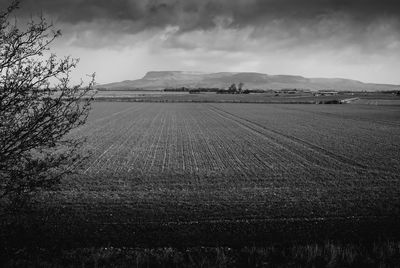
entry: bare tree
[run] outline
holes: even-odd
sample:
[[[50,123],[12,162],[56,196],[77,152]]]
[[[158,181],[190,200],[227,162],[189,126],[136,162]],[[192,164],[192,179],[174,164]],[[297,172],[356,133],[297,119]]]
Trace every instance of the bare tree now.
[[[240,82],[238,86],[238,92],[241,93],[242,93],[242,88],[243,90],[244,83]]]
[[[229,87],[228,91],[232,93],[235,93],[237,90],[236,84],[233,84]]]
[[[78,60],[68,57],[60,59],[49,52],[49,45],[60,36],[60,31],[55,31],[53,25],[48,23],[43,16],[30,20],[28,24],[21,29],[17,24],[16,19],[11,20],[10,16],[19,6],[19,1],[14,1],[5,11],[0,14],[0,214],[4,213],[7,207],[20,205],[37,191],[51,187],[58,183],[63,176],[72,172],[82,157],[78,150],[84,140],[71,138],[66,136],[71,130],[85,123],[90,107],[91,100],[90,91],[94,82],[94,74],[87,87],[83,87],[83,82],[77,85],[71,86],[71,71],[76,67]]]

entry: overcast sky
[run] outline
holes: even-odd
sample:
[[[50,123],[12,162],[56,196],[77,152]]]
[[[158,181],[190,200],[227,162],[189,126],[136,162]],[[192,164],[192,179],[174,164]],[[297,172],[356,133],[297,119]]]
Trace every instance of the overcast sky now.
[[[369,82],[400,84],[400,1],[388,0],[114,0],[24,0],[21,4],[20,17],[42,13],[61,29],[63,34],[51,48],[59,55],[71,55],[81,60],[75,76],[79,77],[92,72],[97,72],[97,82],[103,83],[141,78],[149,70],[173,70],[218,72],[223,71],[258,72],[272,74],[291,74],[309,77],[344,77]],[[7,0],[1,0],[3,7]]]

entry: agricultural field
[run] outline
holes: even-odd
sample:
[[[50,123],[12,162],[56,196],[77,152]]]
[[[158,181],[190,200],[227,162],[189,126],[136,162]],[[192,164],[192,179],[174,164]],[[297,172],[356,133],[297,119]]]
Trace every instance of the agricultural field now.
[[[206,245],[250,245],[276,241],[312,239],[362,239],[399,235],[397,226],[400,222],[400,106],[261,104],[206,103],[156,103],[96,102],[86,124],[70,135],[88,138],[84,152],[91,156],[81,164],[81,174],[65,179],[59,192],[46,192],[36,199],[31,214],[18,235],[39,243],[63,243],[70,246],[101,245],[107,244],[123,246]],[[10,241],[17,242],[10,233]]]
[[[98,91],[95,96],[95,101],[109,101],[132,102],[173,102],[171,103],[182,102],[209,103],[248,103],[291,104],[299,104],[332,103],[341,101],[351,99],[351,103],[378,105],[398,105],[400,102],[400,96],[388,93],[370,92],[340,92],[335,95],[314,95],[310,92],[299,92],[295,94],[289,94],[269,92],[265,93],[237,94],[217,94],[213,92],[203,92],[195,94],[191,94],[187,92],[174,92],[152,91]]]

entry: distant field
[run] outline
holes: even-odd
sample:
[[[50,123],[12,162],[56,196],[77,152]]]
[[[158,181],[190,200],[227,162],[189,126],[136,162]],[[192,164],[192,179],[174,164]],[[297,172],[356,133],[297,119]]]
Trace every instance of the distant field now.
[[[384,105],[400,105],[400,97],[392,94],[375,92],[369,92],[349,93],[343,92],[337,95],[315,96],[310,93],[284,94],[285,93],[262,93],[240,94],[218,94],[210,92],[206,93],[191,94],[187,92],[174,92],[152,91],[98,91],[95,97],[96,101],[109,101],[132,102],[188,102],[211,103],[219,102],[224,103],[269,103],[308,104],[323,103],[348,99],[357,99],[355,103],[363,104]]]
[[[359,104],[376,105],[392,105],[392,106],[396,105],[400,105],[400,98],[398,99],[371,99],[365,98],[367,99],[360,99],[354,102],[355,104]]]
[[[63,181],[61,194],[45,193],[34,205],[36,209],[29,219],[28,228],[19,233],[46,243],[54,242],[89,245],[95,244],[144,245],[182,245],[201,244],[222,245],[261,244],[275,240],[347,238],[367,238],[373,236],[397,234],[400,212],[400,106],[260,104],[182,103],[163,103],[97,102],[94,107],[86,125],[75,131],[71,135],[88,137],[86,149],[93,154],[83,165],[84,174]]]

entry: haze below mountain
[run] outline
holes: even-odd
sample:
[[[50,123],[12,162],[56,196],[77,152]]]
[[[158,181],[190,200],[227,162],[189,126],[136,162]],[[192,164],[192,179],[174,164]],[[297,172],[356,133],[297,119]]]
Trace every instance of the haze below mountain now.
[[[339,78],[306,78],[301,76],[289,75],[271,75],[259,73],[243,72],[230,72],[208,73],[196,72],[174,71],[150,71],[143,78],[135,80],[128,80],[120,82],[105,84],[96,86],[97,89],[110,90],[161,90],[167,88],[178,88],[182,87],[193,88],[227,88],[233,83],[244,83],[244,89],[298,89],[321,90],[354,91],[374,91],[395,90],[399,89],[399,85],[365,83],[355,80]]]

